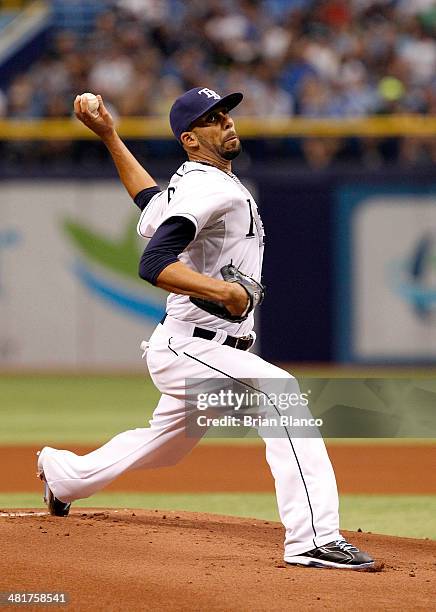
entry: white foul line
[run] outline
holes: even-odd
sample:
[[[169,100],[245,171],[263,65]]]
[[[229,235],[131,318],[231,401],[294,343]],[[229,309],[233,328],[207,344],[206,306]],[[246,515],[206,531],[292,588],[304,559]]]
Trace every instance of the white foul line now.
[[[0,517],[14,518],[15,517],[37,516],[45,516],[49,513],[45,512],[0,512]]]

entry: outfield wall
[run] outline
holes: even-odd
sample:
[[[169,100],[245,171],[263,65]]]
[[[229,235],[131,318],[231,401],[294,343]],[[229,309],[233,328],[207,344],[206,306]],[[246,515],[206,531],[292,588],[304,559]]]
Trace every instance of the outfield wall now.
[[[1,261],[1,285],[0,364],[36,368],[66,367],[71,368],[134,366],[141,367],[139,342],[148,337],[164,311],[165,294],[138,279],[137,266],[141,245],[136,233],[137,212],[121,186],[115,181],[83,183],[79,181],[12,181],[0,185],[1,213],[0,231]]]
[[[375,172],[291,172],[287,169],[257,167],[240,173],[255,191],[267,233],[264,275],[268,295],[258,314],[261,354],[271,361],[391,363],[433,363],[436,359],[436,324],[434,316],[436,286],[434,241],[436,225],[436,182],[431,172],[400,174],[398,170]],[[135,234],[137,210],[113,175],[96,179],[80,176],[43,177],[37,172],[33,178],[3,177],[0,183],[0,367],[34,369],[141,368],[139,341],[148,337],[164,310],[164,294],[137,278],[137,263],[144,244]],[[161,170],[162,184],[169,178]]]

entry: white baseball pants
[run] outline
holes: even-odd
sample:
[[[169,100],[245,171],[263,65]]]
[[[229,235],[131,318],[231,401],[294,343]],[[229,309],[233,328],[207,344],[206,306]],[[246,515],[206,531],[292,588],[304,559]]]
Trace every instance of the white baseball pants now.
[[[90,496],[104,487],[125,471],[140,468],[153,468],[175,464],[187,454],[199,441],[201,434],[196,437],[186,435],[185,380],[194,378],[271,379],[292,379],[289,373],[265,361],[256,355],[221,344],[226,338],[224,331],[216,342],[192,337],[194,325],[167,317],[163,325],[159,324],[150,339],[147,355],[148,368],[153,381],[162,394],[148,428],[140,428],[120,433],[103,446],[84,456],[79,456],[69,451],[44,447],[38,462],[55,496],[66,503]],[[279,513],[286,530],[284,558],[300,554],[339,538],[338,497],[334,473],[322,438],[291,437],[284,431],[282,437],[268,437],[268,428],[260,428],[259,432],[265,443],[267,460],[274,478]]]

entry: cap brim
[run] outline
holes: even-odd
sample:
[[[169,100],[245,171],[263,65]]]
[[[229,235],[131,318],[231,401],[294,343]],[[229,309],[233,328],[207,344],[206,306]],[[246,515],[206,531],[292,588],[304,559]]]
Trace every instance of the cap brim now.
[[[201,117],[213,110],[220,107],[225,107],[229,111],[236,107],[241,102],[243,98],[243,94],[239,92],[235,92],[227,95],[221,98],[215,102],[210,105],[207,109],[202,111],[199,115],[192,120],[191,125]]]
[[[243,94],[239,92],[235,92],[237,93],[232,93],[227,95],[223,97],[210,107],[208,111],[212,110],[217,107],[224,106],[228,111],[233,109],[241,102],[243,98]]]

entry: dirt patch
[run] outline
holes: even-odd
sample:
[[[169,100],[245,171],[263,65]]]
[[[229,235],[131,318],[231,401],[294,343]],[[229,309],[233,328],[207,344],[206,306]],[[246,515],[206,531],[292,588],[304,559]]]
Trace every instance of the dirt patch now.
[[[263,445],[200,445],[176,466],[151,470],[139,470],[126,473],[105,490],[109,491],[184,492],[272,492],[274,488],[272,478],[265,459]],[[355,445],[345,446],[329,446],[329,452],[335,471],[340,493],[421,494],[436,494],[436,445],[401,446]],[[35,478],[35,454],[38,447],[0,447],[0,464],[2,468],[2,477],[0,481],[0,491],[41,491],[40,481]],[[68,448],[80,454],[88,453],[92,448],[75,446]]]
[[[370,553],[385,566],[382,571],[373,573],[338,570],[319,570],[286,566],[282,561],[283,529],[279,523],[184,512],[74,509],[67,519],[44,516],[24,509],[21,516],[0,516],[2,551],[0,559],[1,591],[66,592],[70,599],[70,606],[49,606],[53,610],[227,610],[350,610],[435,610],[433,584],[436,554],[436,542],[343,532],[355,544]],[[26,606],[27,610],[42,608]]]

